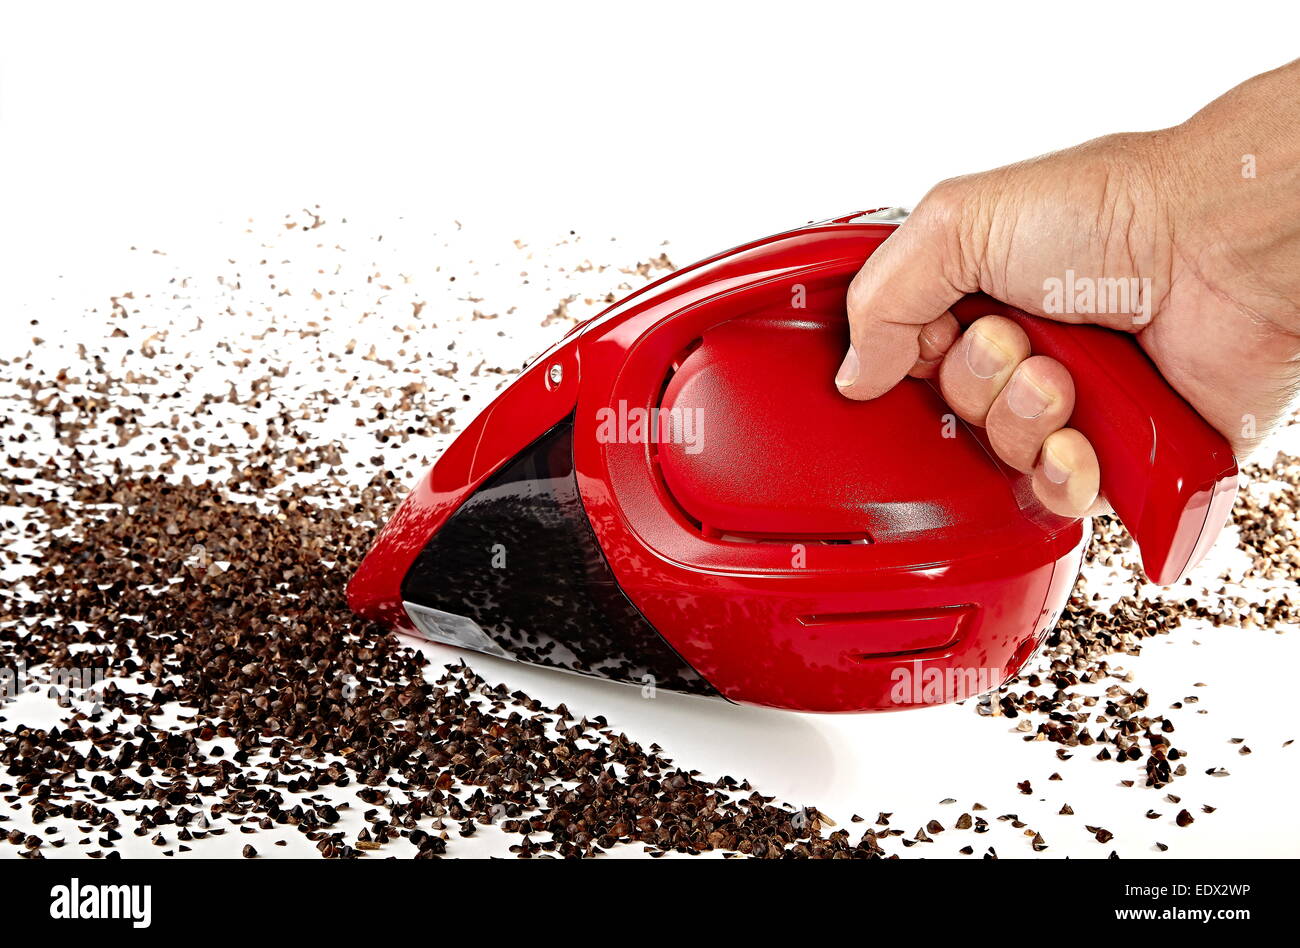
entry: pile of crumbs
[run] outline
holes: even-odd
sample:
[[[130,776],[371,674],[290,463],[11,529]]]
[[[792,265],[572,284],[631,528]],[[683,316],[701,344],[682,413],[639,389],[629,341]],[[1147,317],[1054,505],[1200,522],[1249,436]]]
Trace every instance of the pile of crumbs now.
[[[127,834],[148,840],[162,857],[217,853],[259,858],[314,850],[325,857],[454,856],[476,835],[495,834],[518,857],[701,854],[774,858],[891,858],[924,852],[941,832],[973,833],[961,854],[998,857],[975,838],[1001,828],[1000,843],[1051,854],[1051,840],[1019,815],[945,797],[921,826],[893,827],[889,809],[836,821],[812,803],[780,801],[739,778],[678,768],[658,745],[638,745],[601,716],[578,717],[486,680],[465,664],[434,668],[423,653],[346,610],[346,580],[407,487],[466,421],[558,334],[674,267],[663,247],[639,253],[569,235],[539,249],[517,241],[477,264],[449,234],[444,262],[415,271],[381,238],[310,209],[265,226],[250,221],[237,252],[208,275],[178,273],[156,252],[154,283],[114,289],[63,327],[35,322],[20,354],[0,360],[0,430],[9,474],[0,493],[0,762],[0,849],[33,859],[55,854],[117,859]],[[1127,576],[1123,595],[1090,593],[1087,569],[1041,656],[1018,679],[966,705],[1029,741],[1054,743],[1061,763],[1083,756],[1119,768],[1121,781],[1162,790],[1162,811],[1180,831],[1216,808],[1183,802],[1176,784],[1189,771],[1176,720],[1195,700],[1160,709],[1119,663],[1189,619],[1283,630],[1295,627],[1300,460],[1283,454],[1250,468],[1234,514],[1243,563],[1210,598],[1144,586],[1127,537],[1111,519],[1096,522],[1088,566]],[[1099,817],[1079,816],[1105,855],[1113,834]],[[1027,779],[1007,793],[1035,793]]]

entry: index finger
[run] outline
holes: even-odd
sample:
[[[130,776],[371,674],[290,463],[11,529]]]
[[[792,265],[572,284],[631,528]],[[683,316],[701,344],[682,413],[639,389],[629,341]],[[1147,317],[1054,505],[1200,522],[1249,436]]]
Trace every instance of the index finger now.
[[[927,326],[943,318],[949,306],[967,292],[960,284],[960,244],[952,214],[934,208],[939,203],[928,198],[870,257],[852,281],[846,297],[852,344],[835,382],[843,394],[853,399],[871,399],[886,393],[909,373],[921,354],[921,334]]]

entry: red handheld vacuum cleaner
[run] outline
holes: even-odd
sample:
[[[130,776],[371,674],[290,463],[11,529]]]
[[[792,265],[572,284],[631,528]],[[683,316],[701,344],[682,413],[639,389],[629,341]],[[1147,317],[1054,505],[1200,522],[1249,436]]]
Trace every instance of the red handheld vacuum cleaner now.
[[[460,434],[383,528],[347,589],[355,612],[435,641],[554,668],[776,708],[824,712],[890,710],[969,697],[999,686],[1023,666],[1049,631],[1074,585],[1085,542],[1084,523],[1053,515],[1036,501],[1026,476],[998,462],[980,430],[956,420],[929,382],[907,379],[875,401],[842,398],[832,380],[849,341],[844,296],[852,276],[898,224],[888,213],[869,212],[770,236],[696,263],[640,290],[569,333],[533,363]],[[1217,537],[1236,496],[1237,466],[1229,444],[1168,386],[1131,337],[1111,330],[1048,322],[979,295],[952,307],[963,323],[993,312],[1012,318],[1026,330],[1035,352],[1055,357],[1072,372],[1078,398],[1070,424],[1089,438],[1100,460],[1103,493],[1134,537],[1150,580],[1171,584],[1198,562]]]

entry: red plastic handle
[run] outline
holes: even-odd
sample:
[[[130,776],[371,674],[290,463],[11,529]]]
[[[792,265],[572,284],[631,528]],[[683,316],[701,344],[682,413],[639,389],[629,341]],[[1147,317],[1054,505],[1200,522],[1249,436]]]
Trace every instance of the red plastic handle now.
[[[1164,586],[1178,581],[1201,560],[1219,534],[1232,507],[1237,487],[1237,464],[1229,443],[1169,386],[1130,334],[1093,326],[1063,324],[1032,316],[981,295],[960,300],[951,310],[963,326],[993,312],[1015,320],[1027,333],[1034,353],[1051,356],[1070,370],[1076,390],[1076,403],[1069,425],[1087,436],[1097,453],[1101,470],[1101,490],[1138,544],[1148,579]]]

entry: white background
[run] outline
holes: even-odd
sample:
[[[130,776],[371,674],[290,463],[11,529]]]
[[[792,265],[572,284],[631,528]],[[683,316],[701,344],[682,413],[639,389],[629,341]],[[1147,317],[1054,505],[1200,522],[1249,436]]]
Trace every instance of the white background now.
[[[400,217],[439,228],[459,219],[489,238],[610,235],[651,247],[670,238],[678,264],[766,232],[871,206],[914,203],[937,179],[1013,161],[1109,132],[1174,125],[1233,84],[1295,57],[1300,15],[1292,4],[803,3],[425,4],[221,3],[202,9],[165,4],[10,6],[0,26],[0,320],[6,326],[53,297],[104,301],[126,248],[166,246],[171,256],[200,261],[237,222],[310,206],[380,227]],[[892,809],[909,832],[927,818],[956,819],[938,800],[950,796],[1028,818],[1053,844],[1047,855],[1150,855],[1156,838],[1180,855],[1300,854],[1300,832],[1290,814],[1297,775],[1296,754],[1279,749],[1298,729],[1289,695],[1300,652],[1296,636],[1226,629],[1184,634],[1153,644],[1134,666],[1159,707],[1201,688],[1204,716],[1183,713],[1193,773],[1224,764],[1235,776],[1186,780],[1184,805],[1216,804],[1220,811],[1181,831],[1157,792],[1119,788],[1113,765],[1061,766],[1049,745],[1029,746],[966,706],[851,719],[782,714],[666,696],[643,702],[634,690],[475,659],[482,673],[580,713],[603,714],[638,740],[659,743],[684,766],[752,779],[762,792],[817,805],[840,820]],[[1115,831],[1115,844],[1100,847],[1081,829],[1085,820]],[[1000,855],[1031,855],[1027,842],[997,837]],[[947,833],[937,851],[994,840]],[[1239,759],[1226,739],[1246,736],[1256,754]],[[1028,777],[1038,792],[1021,797],[1013,784]],[[1165,811],[1157,826],[1141,818],[1148,806]],[[1081,818],[1054,819],[1067,799]]]
[[[52,269],[161,234],[200,236],[213,220],[320,203],[338,213],[428,215],[530,233],[541,227],[700,238],[702,252],[869,205],[913,203],[938,179],[1013,161],[1107,133],[1174,125],[1233,84],[1296,57],[1300,10],[1288,3],[802,3],[386,3],[11,4],[0,35],[0,212],[6,280],[46,277]]]

